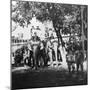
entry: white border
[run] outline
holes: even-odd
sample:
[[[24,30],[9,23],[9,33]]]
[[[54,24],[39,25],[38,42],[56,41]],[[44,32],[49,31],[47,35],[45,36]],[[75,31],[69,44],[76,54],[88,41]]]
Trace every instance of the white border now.
[[[73,4],[81,4],[88,5],[88,0],[20,0],[23,1],[34,1],[47,2],[60,3]]]
[[[1,41],[0,46],[0,90],[10,90],[10,0],[1,0],[0,3],[0,43]],[[34,0],[35,1],[50,2],[54,2],[58,3],[57,2],[61,3],[78,4],[89,5],[88,8],[89,9],[90,7],[90,2],[89,2],[90,0]],[[44,90],[44,89],[49,90],[55,90],[55,89],[59,90],[59,89],[63,90],[67,89],[68,90],[74,90],[72,89],[77,90],[81,90],[79,89],[83,90],[87,89],[85,90],[90,90],[89,88],[89,84],[88,86],[74,86],[62,87],[46,88],[41,88]],[[88,68],[90,68],[90,66],[89,57],[88,59]],[[88,41],[89,41],[89,37],[90,35],[88,34]],[[88,56],[89,56],[89,51],[90,49],[88,49]],[[89,32],[90,31],[88,27],[88,32],[89,33]],[[34,1],[32,0],[27,0],[28,1]],[[89,17],[90,15],[90,12],[89,12],[89,16],[88,14]],[[88,72],[90,75],[89,69]],[[90,20],[90,17],[89,18],[87,19]],[[88,21],[88,25],[89,27],[89,23]],[[25,0],[23,0],[23,1],[27,1]],[[90,80],[90,78],[87,79]],[[90,76],[89,74],[88,76]],[[89,42],[88,43],[90,44]],[[90,81],[89,82],[90,84]]]

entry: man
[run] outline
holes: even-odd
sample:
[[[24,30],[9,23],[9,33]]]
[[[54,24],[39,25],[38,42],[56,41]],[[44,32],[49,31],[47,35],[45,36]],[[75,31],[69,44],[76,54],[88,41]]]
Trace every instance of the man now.
[[[36,32],[34,32],[34,36],[32,36],[32,40],[35,41],[40,41],[40,38],[38,37]]]
[[[52,32],[50,38],[50,39],[54,39],[54,36]]]
[[[66,60],[68,67],[69,72],[76,70],[75,69],[74,63],[75,61],[75,56],[71,50],[69,50],[67,55],[66,56]]]
[[[84,59],[84,55],[82,50],[77,50],[76,53],[76,58],[75,56],[77,68],[77,73],[79,70],[79,66],[80,68],[83,73],[83,65]]]

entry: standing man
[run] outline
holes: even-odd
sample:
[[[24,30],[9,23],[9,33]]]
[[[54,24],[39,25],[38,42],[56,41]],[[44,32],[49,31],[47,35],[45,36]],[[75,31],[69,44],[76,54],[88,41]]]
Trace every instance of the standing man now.
[[[76,53],[76,62],[77,68],[77,72],[79,71],[79,67],[83,73],[83,67],[84,57],[83,50],[77,50]]]
[[[74,61],[75,63],[75,56],[71,50],[69,50],[66,56],[66,59],[68,67],[69,72],[70,72],[75,70]]]

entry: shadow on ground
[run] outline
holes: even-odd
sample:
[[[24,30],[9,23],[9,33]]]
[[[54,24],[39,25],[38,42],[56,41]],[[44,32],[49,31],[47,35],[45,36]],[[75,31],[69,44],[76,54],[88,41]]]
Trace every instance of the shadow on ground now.
[[[22,69],[24,68],[20,69],[22,70],[18,69],[14,71],[13,69],[12,76],[12,88],[13,90],[16,89],[22,89],[33,88],[37,88],[50,87],[54,87],[65,86],[80,85],[87,85],[87,73],[85,72],[81,73],[83,72],[76,73],[78,72],[70,73],[68,73],[68,71],[61,68],[55,69],[57,68],[40,68],[37,70],[31,70],[30,68],[26,69]]]

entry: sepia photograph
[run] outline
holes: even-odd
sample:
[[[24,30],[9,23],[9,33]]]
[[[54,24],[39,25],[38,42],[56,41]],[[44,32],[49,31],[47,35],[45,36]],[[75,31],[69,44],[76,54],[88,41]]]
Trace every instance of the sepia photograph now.
[[[89,84],[88,83],[88,5],[73,4],[59,3],[48,2],[32,1],[15,0],[11,0],[11,6],[10,10],[11,15],[10,19],[11,23],[11,28],[10,32],[11,34],[10,38],[11,42],[11,86],[12,90],[25,89],[37,88],[58,87],[85,85]]]

